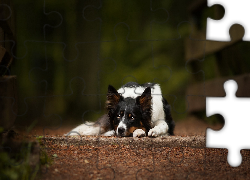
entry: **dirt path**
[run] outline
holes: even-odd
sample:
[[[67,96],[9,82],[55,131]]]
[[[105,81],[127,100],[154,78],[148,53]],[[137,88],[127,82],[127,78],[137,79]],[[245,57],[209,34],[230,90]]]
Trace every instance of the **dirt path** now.
[[[53,160],[53,164],[48,168],[43,168],[38,179],[130,179],[245,179],[250,178],[249,164],[250,162],[250,151],[246,150],[242,150],[243,160],[241,166],[233,168],[227,163],[227,149],[217,149],[205,148],[205,131],[208,125],[196,119],[189,119],[188,121],[177,123],[176,127],[175,136],[169,137],[150,138],[146,137],[142,138],[126,138],[104,137],[80,137],[72,138],[62,137],[61,135],[70,130],[73,127],[66,127],[52,131],[46,129],[47,136],[42,140],[49,155]],[[42,130],[38,128],[31,133],[40,134]],[[215,129],[219,129],[222,126],[214,126]]]

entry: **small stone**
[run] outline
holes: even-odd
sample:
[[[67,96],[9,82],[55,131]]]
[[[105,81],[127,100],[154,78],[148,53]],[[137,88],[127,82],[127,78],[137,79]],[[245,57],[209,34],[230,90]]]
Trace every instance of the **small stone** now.
[[[56,158],[58,157],[57,154],[53,154],[53,157]]]

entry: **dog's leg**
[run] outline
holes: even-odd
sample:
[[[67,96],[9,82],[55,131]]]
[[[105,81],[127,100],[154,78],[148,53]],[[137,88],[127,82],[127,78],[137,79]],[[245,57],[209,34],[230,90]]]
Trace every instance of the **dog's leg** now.
[[[87,122],[85,123],[80,125],[75,128],[71,131],[68,133],[64,135],[66,136],[70,136],[85,135],[99,135],[101,131],[101,127],[97,126],[95,126],[95,124],[91,122]]]
[[[158,120],[155,124],[154,128],[150,129],[148,133],[148,136],[157,137],[161,135],[167,135],[168,129],[169,128],[167,122],[164,120]]]
[[[140,129],[136,129],[133,133],[133,137],[142,137],[146,136],[146,134],[144,130]]]
[[[102,134],[102,136],[114,136],[115,135],[115,131],[114,130],[110,130],[110,131],[105,132],[107,133]]]

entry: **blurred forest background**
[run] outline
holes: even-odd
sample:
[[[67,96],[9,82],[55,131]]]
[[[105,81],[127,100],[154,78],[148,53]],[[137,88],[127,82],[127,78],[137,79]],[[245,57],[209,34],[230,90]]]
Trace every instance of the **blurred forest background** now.
[[[16,44],[10,43],[13,48],[14,60],[10,74],[17,75],[18,89],[18,114],[16,122],[21,124],[35,121],[39,124],[44,123],[49,126],[58,125],[62,121],[80,123],[85,120],[96,120],[104,111],[105,101],[108,85],[110,84],[117,88],[129,81],[137,81],[138,83],[155,82],[161,85],[164,96],[171,105],[173,118],[177,121],[184,118],[187,114],[185,87],[194,81],[193,73],[184,59],[185,53],[185,39],[189,37],[192,28],[189,22],[188,6],[192,0],[160,0],[154,1],[146,0],[127,1],[107,0],[103,1],[95,0],[88,0],[84,1],[78,0],[64,1],[58,0],[48,1],[14,0],[12,3],[15,20],[15,26]],[[215,77],[214,56],[210,55],[211,60],[202,62],[204,69],[196,74],[196,81],[201,81]],[[207,11],[200,17],[204,23],[199,26],[205,30]]]

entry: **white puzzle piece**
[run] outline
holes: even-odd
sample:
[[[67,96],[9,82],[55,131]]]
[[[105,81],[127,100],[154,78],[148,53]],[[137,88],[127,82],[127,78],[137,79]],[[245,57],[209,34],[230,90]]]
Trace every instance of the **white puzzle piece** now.
[[[249,140],[250,134],[249,127],[250,129],[250,113],[249,115],[250,107],[250,98],[239,98],[235,96],[237,89],[237,83],[233,80],[229,80],[224,83],[224,88],[226,93],[226,97],[206,97],[206,115],[209,116],[216,114],[221,114],[225,120],[225,124],[223,128],[219,131],[215,131],[211,129],[207,129],[206,134],[206,147],[213,148],[228,148],[228,162],[231,166],[235,167],[241,165],[242,157],[240,153],[240,149],[250,149],[250,144]]]
[[[231,41],[230,37],[229,32],[230,27],[235,24],[239,24],[243,26],[245,30],[245,34],[243,38],[244,41],[250,41],[250,32],[247,30],[250,30],[250,26],[249,19],[250,15],[249,6],[250,3],[249,0],[208,0],[207,2],[208,7],[218,4],[223,6],[225,10],[225,14],[223,18],[220,20],[214,20],[210,18],[207,18],[207,27],[206,38],[207,40],[222,41]]]

